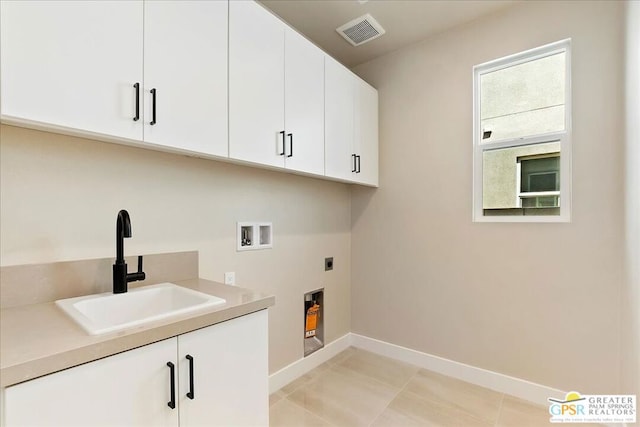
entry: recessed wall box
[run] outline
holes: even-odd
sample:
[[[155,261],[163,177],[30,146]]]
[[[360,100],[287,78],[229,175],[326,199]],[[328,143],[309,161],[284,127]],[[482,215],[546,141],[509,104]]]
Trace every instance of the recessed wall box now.
[[[328,257],[326,258],[325,259],[325,271],[329,271],[333,270],[333,266],[334,260],[333,262],[333,257]]]
[[[324,347],[324,288],[309,292],[304,294],[304,355],[305,357]]]
[[[272,223],[268,222],[237,222],[237,250],[239,251],[265,249],[272,248],[273,244]]]
[[[241,247],[252,246],[253,242],[253,226],[249,225],[242,225],[240,228],[240,245]]]
[[[272,228],[271,223],[267,223],[269,224],[259,224],[259,230],[260,240],[259,242],[260,246],[265,247],[273,247],[271,246],[272,234]]]

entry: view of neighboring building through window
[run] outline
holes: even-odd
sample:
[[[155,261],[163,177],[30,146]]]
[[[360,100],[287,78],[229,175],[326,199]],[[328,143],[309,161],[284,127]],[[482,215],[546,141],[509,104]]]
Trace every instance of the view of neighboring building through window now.
[[[559,177],[559,153],[556,154],[530,157],[529,156],[518,158],[518,162],[520,182],[517,202],[519,207],[536,208],[536,207],[555,208],[559,207],[560,186]]]
[[[570,209],[570,129],[569,39],[474,67],[474,221],[503,221],[515,216],[526,217],[518,220],[537,220],[568,221]]]

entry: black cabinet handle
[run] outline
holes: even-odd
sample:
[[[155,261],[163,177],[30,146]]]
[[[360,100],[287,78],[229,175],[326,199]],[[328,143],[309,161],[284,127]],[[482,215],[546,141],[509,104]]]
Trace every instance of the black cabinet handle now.
[[[293,135],[294,134],[290,133],[288,135],[290,139],[290,151],[289,155],[286,156],[288,157],[292,157],[293,155]]]
[[[167,362],[167,365],[170,369],[170,381],[171,395],[170,400],[167,404],[171,409],[175,409],[175,365],[171,362]]]
[[[352,172],[356,172],[357,171],[356,162],[357,155],[356,154],[352,154],[353,163],[353,167]]]
[[[133,86],[135,89],[135,116],[132,121],[138,121],[140,117],[140,85],[137,81]]]
[[[360,173],[361,171],[361,156],[359,155],[356,156],[357,162],[357,168],[356,173]]]
[[[284,130],[279,132],[282,136],[282,152],[279,152],[279,155],[285,155],[285,132]]]
[[[154,125],[157,123],[156,120],[156,111],[157,97],[157,93],[156,88],[152,88],[150,92],[152,96],[152,119],[150,123],[150,125]]]
[[[189,360],[189,377],[190,375],[189,383],[190,391],[185,395],[190,399],[194,400],[194,358],[190,355],[186,355],[186,359]]]

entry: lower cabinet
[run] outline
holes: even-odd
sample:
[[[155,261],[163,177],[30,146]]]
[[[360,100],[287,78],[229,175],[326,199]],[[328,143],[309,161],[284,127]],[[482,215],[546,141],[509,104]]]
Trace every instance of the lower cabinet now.
[[[268,361],[268,327],[267,310],[258,312],[186,334],[178,337],[178,354],[180,386],[179,400],[180,426],[267,426],[269,422]]]
[[[9,387],[4,390],[4,426],[11,426],[244,426],[268,425],[268,318],[267,309],[175,337]]]
[[[178,422],[178,411],[172,411],[167,405],[170,395],[169,369],[166,365],[168,361],[176,361],[176,338],[149,345],[52,374],[10,387],[5,390],[4,413],[5,426],[116,426],[135,425],[176,426]]]

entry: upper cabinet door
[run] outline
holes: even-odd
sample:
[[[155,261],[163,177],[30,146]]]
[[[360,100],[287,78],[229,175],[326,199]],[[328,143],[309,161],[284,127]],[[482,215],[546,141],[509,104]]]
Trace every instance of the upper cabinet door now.
[[[228,3],[224,1],[179,1],[153,0],[144,3],[144,98],[145,102],[144,127],[144,138],[146,142],[202,153],[226,157],[228,153],[227,128],[227,37]]]
[[[284,131],[284,43],[285,25],[278,19],[257,3],[246,1],[231,1],[229,7],[229,156],[234,159],[274,166],[283,167],[285,138]]]
[[[355,179],[358,183],[374,186],[378,186],[378,91],[359,78],[355,77],[356,92],[355,103],[355,127],[354,152],[359,156],[357,159]]]
[[[326,56],[325,61],[325,166],[326,176],[351,181],[355,179],[356,163],[354,148],[354,89],[355,78],[351,72],[332,58]]]
[[[40,123],[57,127],[71,128],[130,139],[142,139],[142,125],[134,120],[136,113],[136,83],[142,84],[143,36],[142,26],[143,12],[142,1],[48,1],[0,1],[1,32],[0,64],[2,103],[1,112],[4,119],[23,120],[36,124]]]
[[[318,48],[294,30],[287,28],[285,35],[285,124],[286,133],[285,165],[287,169],[323,175],[324,169],[324,53]]]

